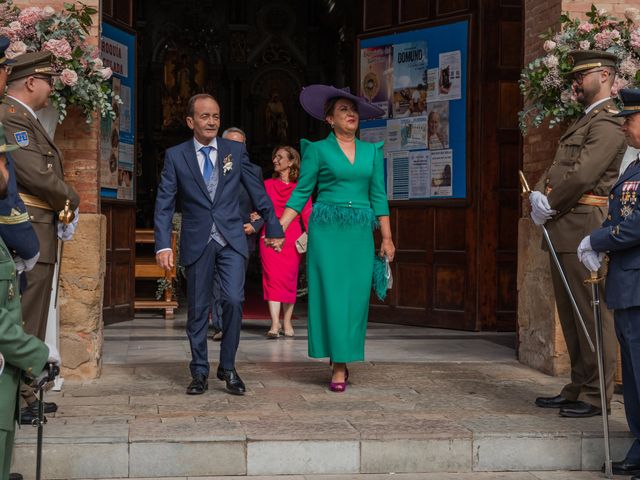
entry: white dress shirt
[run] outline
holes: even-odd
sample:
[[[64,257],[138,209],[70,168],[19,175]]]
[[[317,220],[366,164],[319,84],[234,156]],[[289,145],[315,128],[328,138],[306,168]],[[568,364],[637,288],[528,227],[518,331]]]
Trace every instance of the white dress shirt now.
[[[194,147],[196,151],[200,172],[203,173],[204,171],[204,164],[205,158],[204,154],[200,149],[205,146],[193,137]],[[214,137],[212,141],[207,145],[213,148],[211,149],[209,156],[215,171],[215,169],[217,166],[217,137]]]

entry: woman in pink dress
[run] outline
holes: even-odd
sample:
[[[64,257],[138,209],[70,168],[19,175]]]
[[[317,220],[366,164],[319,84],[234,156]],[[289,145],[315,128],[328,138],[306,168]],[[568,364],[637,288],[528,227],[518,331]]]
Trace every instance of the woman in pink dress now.
[[[291,321],[296,298],[299,266],[301,255],[296,248],[296,241],[307,228],[308,222],[311,212],[311,200],[308,200],[301,214],[292,223],[286,232],[284,245],[281,252],[265,246],[264,242],[260,242],[260,253],[263,270],[263,286],[264,298],[268,303],[272,324],[267,334],[267,338],[278,338],[280,334],[280,311],[282,306],[283,314],[283,332],[285,337],[294,337],[294,332]],[[295,149],[289,146],[280,146],[273,150],[272,159],[275,171],[272,179],[265,180],[265,190],[273,203],[276,215],[280,217],[291,194],[296,187],[300,169],[300,155]]]

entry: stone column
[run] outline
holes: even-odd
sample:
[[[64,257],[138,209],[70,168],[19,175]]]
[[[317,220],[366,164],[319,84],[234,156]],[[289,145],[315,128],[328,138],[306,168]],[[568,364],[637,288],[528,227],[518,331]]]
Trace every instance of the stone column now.
[[[518,253],[518,313],[519,361],[549,374],[556,375],[567,373],[570,369],[569,360],[555,305],[551,281],[548,255],[541,250],[541,230],[530,221],[528,201],[523,201],[523,217],[519,220],[518,233],[519,238]],[[580,17],[591,8],[591,2],[575,0],[525,0],[525,64],[544,53],[539,35],[551,28],[555,30],[559,29],[559,18],[562,12],[569,12],[572,16]],[[558,140],[566,126],[559,126],[550,130],[545,124],[537,129],[531,129],[523,142],[523,170],[531,185],[535,183],[553,160]],[[637,6],[637,0],[610,0],[605,2],[597,2],[596,7],[605,9],[619,18],[623,17],[625,8]]]
[[[95,117],[93,124],[87,124],[81,113],[70,107],[68,117],[57,128],[54,140],[64,153],[65,179],[77,190],[81,198],[79,224],[73,240],[65,242],[61,267],[59,303],[60,323],[60,350],[63,361],[62,375],[67,378],[91,379],[99,376],[101,367],[101,355],[103,340],[102,305],[105,268],[106,236],[106,219],[100,212],[99,165],[99,118]],[[15,0],[15,4],[21,8],[50,6],[57,10],[64,9],[64,0]],[[93,17],[94,25],[91,30],[89,42],[97,47],[99,39],[99,14]],[[100,10],[100,0],[84,0],[84,4]]]

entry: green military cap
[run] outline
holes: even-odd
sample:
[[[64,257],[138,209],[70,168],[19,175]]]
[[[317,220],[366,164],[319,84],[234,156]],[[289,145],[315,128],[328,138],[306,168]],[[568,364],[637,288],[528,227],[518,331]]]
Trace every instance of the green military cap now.
[[[611,67],[615,69],[617,64],[617,57],[613,54],[607,52],[595,50],[577,50],[569,52],[570,59],[571,57],[573,61],[573,67],[570,73],[572,74],[594,68],[603,67]]]
[[[4,127],[2,123],[0,121],[0,153],[4,153],[13,151],[18,149],[21,147],[18,145],[8,144],[6,143],[6,139]]]
[[[18,79],[34,75],[47,75],[54,76],[60,74],[53,68],[53,57],[50,51],[41,51],[39,52],[29,52],[21,55],[15,58],[15,62],[12,66],[12,71],[8,78],[9,82]]]

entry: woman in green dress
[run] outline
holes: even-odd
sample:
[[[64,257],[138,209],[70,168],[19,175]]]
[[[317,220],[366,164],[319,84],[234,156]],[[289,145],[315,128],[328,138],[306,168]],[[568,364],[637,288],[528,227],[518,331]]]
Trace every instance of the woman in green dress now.
[[[302,209],[316,187],[318,193],[309,224],[307,252],[307,272],[309,289],[308,318],[309,338],[308,342],[309,356],[315,358],[329,357],[334,368],[329,389],[338,392],[345,391],[348,374],[347,363],[364,360],[364,347],[375,252],[373,228],[381,228],[382,243],[377,253],[393,261],[395,249],[392,239],[384,180],[383,144],[363,142],[356,138],[359,120],[381,116],[384,111],[347,91],[323,85],[313,85],[303,89],[300,98],[303,108],[315,118],[327,121],[333,130],[325,139],[317,142],[301,141],[303,157],[298,184],[291,196],[280,221],[285,230]]]

